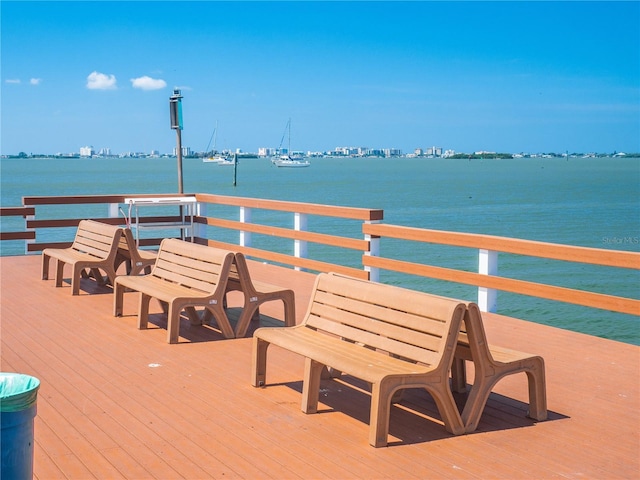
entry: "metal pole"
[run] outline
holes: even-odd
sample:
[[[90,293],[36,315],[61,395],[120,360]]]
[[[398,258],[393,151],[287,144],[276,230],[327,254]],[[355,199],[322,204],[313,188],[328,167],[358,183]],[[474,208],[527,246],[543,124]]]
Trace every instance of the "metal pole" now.
[[[183,194],[183,179],[182,156],[181,132],[181,129],[176,129],[177,139],[177,158],[178,180],[178,193]]]
[[[177,155],[178,177],[178,190],[181,195],[183,192],[182,167],[182,154],[181,131],[183,127],[182,118],[182,108],[181,101],[182,97],[179,89],[174,89],[173,94],[170,98],[170,116],[171,128],[176,130],[177,138]]]
[[[237,153],[234,153],[234,169],[233,186],[235,187],[237,183],[237,163],[238,165],[237,158]]]

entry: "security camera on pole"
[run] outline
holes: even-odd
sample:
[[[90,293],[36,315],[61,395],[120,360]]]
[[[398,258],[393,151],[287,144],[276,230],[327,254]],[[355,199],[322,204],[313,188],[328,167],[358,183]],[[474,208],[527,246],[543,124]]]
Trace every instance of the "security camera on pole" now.
[[[178,191],[181,195],[183,192],[182,160],[181,131],[183,127],[182,114],[182,106],[181,102],[182,98],[181,93],[179,89],[174,89],[173,94],[170,98],[170,111],[171,129],[176,129],[177,139],[177,155],[178,177]]]

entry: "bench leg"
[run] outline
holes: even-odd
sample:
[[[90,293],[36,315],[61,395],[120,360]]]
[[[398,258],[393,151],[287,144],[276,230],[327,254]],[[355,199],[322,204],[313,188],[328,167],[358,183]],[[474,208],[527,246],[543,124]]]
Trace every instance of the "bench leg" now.
[[[64,262],[58,259],[56,259],[56,267],[55,282],[55,286],[57,287],[61,287],[63,282]]]
[[[125,287],[115,281],[114,290],[114,304],[113,315],[116,317],[122,316],[123,312],[123,304]]]
[[[209,318],[213,316],[224,337],[228,339],[231,338],[235,338],[235,333],[231,325],[222,305],[218,304],[211,304],[205,307],[205,313],[203,314],[203,318]]]
[[[459,412],[451,391],[447,380],[437,385],[433,385],[425,387],[431,395],[435,402],[444,424],[445,429],[450,433],[454,435],[460,435],[466,433],[465,425]]]
[[[184,308],[190,321],[191,325],[198,326],[203,324],[203,322],[195,308],[196,307],[190,306]]]
[[[180,313],[182,309],[182,305],[178,305],[176,302],[170,302],[168,310],[167,331],[167,339],[170,344],[178,343],[179,337],[180,317]]]
[[[140,292],[139,304],[138,325],[138,329],[146,329],[148,325],[149,305],[151,298],[149,295]]]
[[[541,356],[530,359],[531,365],[526,372],[528,378],[529,394],[529,403],[530,401],[528,416],[538,421],[543,421],[547,419],[546,385],[544,361]]]
[[[42,255],[42,280],[48,280],[49,276],[50,256],[43,252]]]
[[[253,302],[249,301],[244,304],[242,311],[236,326],[235,333],[235,338],[242,338],[246,335],[250,322],[257,312],[259,320],[259,308],[260,302]]]
[[[295,298],[293,292],[285,291],[276,295],[260,298],[255,296],[253,300],[245,301],[242,312],[235,331],[236,338],[242,338],[246,335],[250,322],[255,319],[259,320],[259,308],[261,304],[269,301],[282,300],[284,308],[284,320],[285,326],[295,326]]]
[[[91,278],[85,274],[85,269],[79,264],[74,264],[73,267],[73,273],[71,281],[72,283],[72,295],[79,295],[80,285],[81,278]],[[90,269],[90,273],[94,270]]]
[[[483,377],[477,374],[463,410],[462,417],[467,433],[475,431],[477,427],[491,392],[496,384],[503,378],[508,375],[523,372],[527,373],[529,397],[530,402],[528,416],[539,421],[546,420],[547,416],[545,376],[544,371],[544,363],[542,357],[533,357],[526,360],[503,365],[502,371],[498,371],[491,376]]]
[[[324,365],[309,358],[305,358],[304,377],[302,397],[302,404],[301,408],[304,413],[309,414],[316,413],[318,405],[319,392],[321,376],[324,369]]]
[[[266,383],[266,368],[267,350],[270,344],[270,343],[262,340],[254,336],[253,339],[253,346],[252,353],[253,351],[252,366],[252,385],[255,387],[263,387]]]
[[[391,399],[395,391],[395,386],[383,381],[383,382],[372,384],[371,391],[371,404],[369,434],[369,444],[375,447],[382,447],[387,446],[388,440],[389,421],[391,404]]]
[[[452,383],[451,387],[453,392],[460,393],[465,393],[467,385],[466,384],[466,366],[464,358],[454,357],[451,369],[451,373]]]
[[[288,291],[283,293],[282,299],[284,304],[284,321],[286,327],[290,327],[295,326],[296,322],[295,305],[295,297],[293,291]]]

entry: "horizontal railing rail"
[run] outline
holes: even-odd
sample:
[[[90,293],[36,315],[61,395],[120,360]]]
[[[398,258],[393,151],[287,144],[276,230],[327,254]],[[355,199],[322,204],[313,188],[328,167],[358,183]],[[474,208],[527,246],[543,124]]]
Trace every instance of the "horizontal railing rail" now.
[[[548,243],[487,235],[440,231],[384,224],[364,224],[363,233],[376,238],[387,238],[477,249],[479,253],[479,273],[471,272],[378,256],[363,255],[363,264],[371,268],[382,269],[470,285],[479,287],[478,300],[484,311],[495,311],[495,292],[499,290],[634,315],[640,315],[640,300],[593,292],[497,276],[498,253],[508,253],[564,261],[630,269],[640,270],[640,253],[627,251],[618,251]]]
[[[89,218],[98,221],[115,225],[124,225],[128,221],[122,213],[127,211],[124,198],[143,198],[151,196],[150,194],[127,194],[125,195],[81,195],[59,196],[26,196],[22,198],[23,208],[30,209],[25,218],[25,232],[29,235],[25,249],[25,253],[37,253],[46,248],[63,248],[71,245],[73,237],[68,241],[38,239],[38,232],[43,233],[50,229],[57,229],[77,226],[81,220]],[[147,223],[161,222],[170,223],[175,222],[181,217],[178,215],[165,215],[161,216],[150,216],[143,218],[140,222]],[[77,207],[73,212],[67,212],[52,219],[50,214],[39,212],[39,210],[48,207]],[[161,238],[143,239],[139,244],[150,246],[159,245]],[[187,194],[153,194],[152,197],[165,197],[190,196]],[[98,207],[104,204],[105,210],[90,209],[89,206]]]
[[[0,207],[0,217],[21,217],[25,218],[35,214],[35,209],[32,207]],[[22,230],[16,231],[5,231],[4,228],[0,232],[0,241],[9,240],[31,240],[35,239],[35,232]]]
[[[251,198],[226,196],[211,194],[195,194],[200,206],[200,214],[195,222],[202,226],[235,231],[238,235],[238,242],[231,244],[243,253],[257,259],[289,265],[295,268],[316,271],[334,271],[366,279],[370,278],[369,272],[360,265],[352,267],[309,258],[308,247],[309,243],[349,250],[356,250],[369,255],[371,251],[371,242],[367,239],[309,231],[308,224],[308,217],[329,217],[358,222],[358,228],[353,231],[361,232],[360,223],[376,222],[383,219],[383,211],[372,209]],[[293,243],[293,255],[253,247],[253,234],[285,240]],[[283,212],[293,215],[292,228],[255,222],[255,213],[260,212]],[[225,219],[207,215],[208,208],[216,206],[237,207],[239,220]],[[222,242],[207,234],[197,234],[198,239],[205,238],[208,245],[229,247],[229,242]]]
[[[362,222],[374,222],[383,219],[383,210],[249,198],[204,194],[136,194],[115,195],[31,196],[22,198],[24,206],[7,208],[5,214],[22,215],[25,219],[25,230],[19,239],[27,240],[25,253],[36,253],[46,248],[64,248],[72,243],[73,235],[65,242],[44,233],[56,229],[75,227],[83,219],[87,218],[115,225],[123,225],[132,221],[132,214],[124,199],[155,197],[180,197],[195,196],[198,203],[197,212],[194,218],[194,242],[236,249],[253,258],[313,271],[334,271],[366,279],[370,278],[369,272],[359,264],[359,255],[354,256],[358,264],[353,266],[341,265],[309,257],[308,244],[312,244],[369,254],[371,250],[371,242],[365,238],[312,231],[308,225],[308,217],[324,217],[335,218],[353,223],[351,231],[362,236]],[[251,233],[291,244],[290,253],[252,246]],[[254,212],[280,212],[289,217],[293,227],[254,222]],[[181,220],[181,215],[150,215],[146,212],[138,216],[139,226],[160,224],[173,225]],[[237,220],[215,216],[208,216],[206,212],[218,206],[237,208],[235,215]],[[215,238],[215,232],[208,231],[209,227],[233,232],[237,238],[227,242]],[[157,246],[164,236],[140,238],[140,246]],[[62,214],[52,215],[43,209],[56,206],[66,207]],[[100,204],[105,206],[104,210],[100,209]]]

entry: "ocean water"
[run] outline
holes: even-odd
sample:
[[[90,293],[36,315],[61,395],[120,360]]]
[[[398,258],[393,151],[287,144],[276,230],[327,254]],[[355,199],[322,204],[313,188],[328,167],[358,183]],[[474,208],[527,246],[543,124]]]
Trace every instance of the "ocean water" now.
[[[204,163],[197,159],[183,159],[184,191],[383,209],[385,223],[427,228],[497,235],[549,242],[619,250],[640,251],[640,158],[476,160],[411,159],[361,159],[328,158],[312,160],[312,167],[299,169],[275,168],[267,159],[241,159],[233,186],[233,168]],[[1,159],[1,206],[20,206],[22,196],[43,195],[153,193],[178,192],[176,158],[149,159]],[[640,317],[498,292],[498,313],[634,344],[640,344]],[[509,255],[499,255],[499,275],[640,299],[640,274],[634,270],[615,269]],[[383,255],[451,267],[477,272],[477,251],[452,247],[410,244],[384,240],[381,246]],[[382,271],[380,281],[475,301],[478,292],[472,287]],[[309,256],[358,267],[360,256],[309,245]],[[321,219],[311,229],[330,233],[344,228],[340,223]],[[23,246],[2,242],[2,255],[23,254]],[[4,229],[20,219],[3,218]]]

